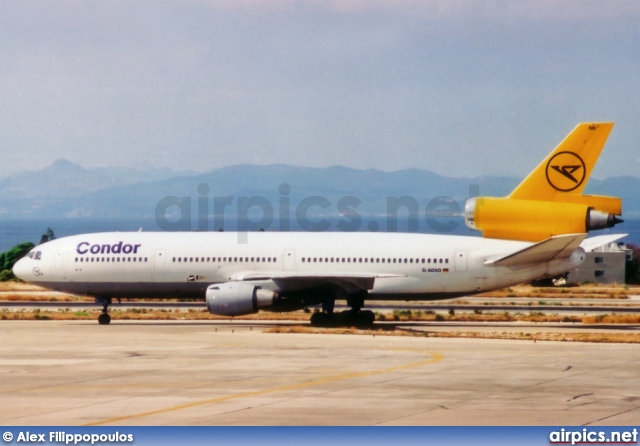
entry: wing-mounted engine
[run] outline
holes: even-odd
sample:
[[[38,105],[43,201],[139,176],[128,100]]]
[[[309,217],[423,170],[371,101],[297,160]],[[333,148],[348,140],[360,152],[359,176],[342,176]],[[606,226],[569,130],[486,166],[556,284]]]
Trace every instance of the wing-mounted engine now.
[[[260,309],[274,306],[278,300],[279,296],[276,292],[264,289],[259,286],[251,284],[235,282],[230,282],[208,286],[206,293],[206,300],[208,311],[213,314],[228,316],[237,316],[255,313]]]

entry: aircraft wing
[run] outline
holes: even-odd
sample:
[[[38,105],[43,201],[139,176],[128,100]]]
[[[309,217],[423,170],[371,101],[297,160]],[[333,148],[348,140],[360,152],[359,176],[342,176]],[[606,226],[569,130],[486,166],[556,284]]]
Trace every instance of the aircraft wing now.
[[[235,280],[242,281],[249,281],[272,280],[282,282],[294,282],[299,283],[306,282],[310,283],[317,282],[322,282],[347,283],[355,286],[360,289],[364,289],[368,290],[373,289],[375,279],[382,278],[389,278],[406,277],[406,275],[392,274],[366,274],[368,273],[357,274],[313,273],[287,272],[266,274],[250,273],[245,273],[235,276]]]
[[[590,238],[584,240],[579,244],[584,250],[588,252],[592,251],[597,248],[615,241],[619,239],[627,236],[629,234],[612,234],[610,235],[603,235]]]
[[[550,238],[534,244],[523,249],[499,258],[489,259],[484,262],[486,266],[496,266],[515,267],[548,262],[552,260],[559,260],[569,258],[581,245],[587,234],[571,234],[556,236]]]

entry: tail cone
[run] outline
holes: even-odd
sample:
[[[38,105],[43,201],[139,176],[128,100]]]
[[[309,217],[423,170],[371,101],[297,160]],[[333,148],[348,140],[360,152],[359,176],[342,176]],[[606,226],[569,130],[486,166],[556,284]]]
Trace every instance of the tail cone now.
[[[609,223],[607,226],[608,228],[613,227],[617,224],[622,223],[625,221],[621,219],[614,215],[612,215],[610,219]]]

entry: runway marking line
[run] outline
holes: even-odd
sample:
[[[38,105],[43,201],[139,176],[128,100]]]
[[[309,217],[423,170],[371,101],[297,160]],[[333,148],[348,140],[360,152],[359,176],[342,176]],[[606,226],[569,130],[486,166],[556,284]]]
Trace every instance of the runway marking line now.
[[[141,413],[112,418],[92,423],[85,424],[84,426],[96,426],[119,422],[125,420],[161,414],[210,404],[214,404],[231,400],[285,391],[293,390],[335,382],[352,379],[378,375],[419,367],[425,365],[437,363],[445,357],[441,354],[436,352],[421,351],[431,356],[430,359],[377,370],[349,373],[308,381],[265,389],[245,392],[175,406]]]

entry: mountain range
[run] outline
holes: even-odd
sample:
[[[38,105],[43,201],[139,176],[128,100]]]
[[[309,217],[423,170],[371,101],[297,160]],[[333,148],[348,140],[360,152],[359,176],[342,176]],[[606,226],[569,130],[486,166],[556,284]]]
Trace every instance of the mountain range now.
[[[343,197],[356,197],[345,200],[361,215],[378,216],[387,214],[388,201],[398,197],[410,197],[417,202],[421,213],[431,205],[447,208],[451,211],[462,208],[466,197],[473,195],[505,196],[520,182],[519,178],[495,177],[456,178],[443,176],[424,170],[412,169],[390,172],[375,170],[359,170],[338,166],[323,168],[298,167],[285,165],[240,165],[225,167],[206,173],[180,172],[169,169],[105,167],[97,168],[85,168],[66,160],[59,160],[42,170],[18,173],[0,180],[0,220],[37,218],[44,219],[76,218],[103,219],[132,218],[154,218],[159,210],[168,215],[177,211],[177,206],[168,206],[180,196],[182,204],[189,202],[193,216],[222,209],[219,205],[225,196],[228,204],[224,211],[227,218],[243,215],[242,203],[257,204],[264,207],[265,200],[272,206],[275,216],[288,202],[292,213],[302,204],[309,204],[318,215],[340,215],[338,204]],[[632,218],[640,217],[640,177],[612,177],[603,180],[591,179],[584,193],[622,197],[624,215]],[[197,207],[206,201],[209,210]],[[252,209],[248,216],[256,215],[257,209]]]

